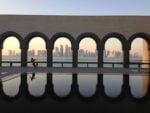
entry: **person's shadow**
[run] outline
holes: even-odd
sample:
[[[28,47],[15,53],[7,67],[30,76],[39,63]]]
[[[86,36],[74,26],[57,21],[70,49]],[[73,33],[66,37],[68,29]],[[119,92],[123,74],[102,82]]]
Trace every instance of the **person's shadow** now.
[[[31,82],[34,78],[35,80],[35,73],[32,73],[31,80]]]

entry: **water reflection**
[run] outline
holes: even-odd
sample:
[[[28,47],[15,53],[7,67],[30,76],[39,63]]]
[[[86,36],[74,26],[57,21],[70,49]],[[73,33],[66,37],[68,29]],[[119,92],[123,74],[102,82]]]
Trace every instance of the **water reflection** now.
[[[17,95],[19,91],[19,87],[21,82],[21,79],[20,74],[16,74],[2,78],[3,90],[6,95],[13,97]]]
[[[104,75],[103,78],[104,89],[107,96],[108,95],[110,97],[114,98],[118,96],[121,92],[122,88],[121,90],[123,82],[123,78],[122,74],[102,74]]]
[[[36,73],[31,73],[30,75],[29,73],[27,77],[28,89],[31,95],[36,96],[42,96],[40,95],[44,94],[45,90],[46,80],[46,75],[48,74],[44,73],[38,73],[34,74]]]
[[[86,97],[89,97],[94,95],[96,91],[97,80],[97,76],[98,77],[96,73],[80,73],[77,75],[78,79],[77,81],[79,86],[79,90],[80,94]],[[54,91],[56,94],[57,95],[61,97],[68,96],[66,95],[70,94],[72,81],[72,74],[70,73],[53,73],[52,81],[54,86]],[[149,74],[131,74],[129,80],[130,87],[131,89],[131,93],[134,97],[139,98],[140,98],[146,95],[147,93],[149,81]],[[105,93],[110,97],[116,97],[120,94],[122,89],[123,79],[123,74],[117,74],[119,75],[113,74],[104,74],[103,77],[103,81]],[[31,74],[27,74],[27,81],[30,94],[34,96],[41,96],[45,91],[45,86],[47,81],[46,79],[47,74],[45,73],[29,73]],[[19,91],[19,88],[21,79],[20,74],[16,74],[2,78],[3,89],[6,95],[11,96],[13,96],[12,97],[17,95]]]
[[[35,79],[35,73],[32,73],[32,76],[30,77],[32,82],[33,79]]]
[[[146,95],[148,87],[149,79],[149,78],[148,74],[130,74],[130,81],[131,93],[134,97],[139,98],[140,98]]]
[[[71,89],[72,79],[72,74],[70,73],[53,73],[53,79],[54,91],[56,95],[62,97],[66,96],[70,93]]]
[[[86,97],[90,97],[94,95],[96,91],[97,79],[97,74],[91,74],[89,73],[81,74],[82,73],[78,74],[78,80],[79,90],[80,94]]]

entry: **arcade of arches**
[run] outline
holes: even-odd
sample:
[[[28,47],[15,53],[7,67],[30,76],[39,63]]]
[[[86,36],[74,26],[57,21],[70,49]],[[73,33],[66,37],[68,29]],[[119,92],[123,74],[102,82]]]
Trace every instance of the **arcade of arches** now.
[[[64,37],[68,39],[69,40],[71,44],[72,54],[73,67],[77,67],[78,61],[78,51],[80,44],[80,43],[84,38],[88,37],[94,40],[96,44],[96,48],[98,53],[98,67],[103,67],[103,52],[105,48],[105,44],[107,41],[109,39],[113,37],[117,39],[121,42],[123,54],[123,57],[124,67],[129,67],[129,55],[131,48],[132,43],[135,39],[140,37],[141,38],[145,40],[143,48],[144,51],[143,52],[144,57],[142,58],[146,59],[145,56],[147,56],[150,46],[150,35],[145,33],[136,33],[129,37],[128,40],[121,34],[119,33],[112,33],[106,34],[101,40],[96,34],[90,33],[84,33],[80,35],[75,39],[74,37],[67,33],[56,33],[53,37],[49,38],[49,37],[42,33],[32,33],[28,34],[23,40],[22,36],[15,32],[7,32],[3,34],[1,34],[0,39],[1,50],[0,51],[0,61],[2,61],[2,51],[5,40],[11,36],[17,37],[15,38],[18,39],[20,45],[21,55],[21,65],[22,67],[26,67],[27,65],[27,53],[29,46],[30,40],[34,37],[40,37],[45,41],[45,45],[47,52],[47,65],[48,67],[52,67],[53,55],[52,57],[54,45],[56,40],[60,38],[60,37]],[[146,46],[145,42],[146,42],[148,46]],[[146,51],[147,49],[148,51]]]

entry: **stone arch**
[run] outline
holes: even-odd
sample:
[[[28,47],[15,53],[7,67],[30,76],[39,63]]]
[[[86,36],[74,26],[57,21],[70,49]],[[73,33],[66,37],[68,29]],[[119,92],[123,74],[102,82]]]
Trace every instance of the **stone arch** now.
[[[129,37],[128,41],[129,49],[130,51],[132,43],[135,39],[139,37],[143,39],[147,42],[148,45],[148,49],[150,49],[150,35],[142,32],[138,33],[136,33]]]
[[[97,50],[98,50],[100,46],[98,45],[100,45],[100,41],[99,37],[95,34],[90,32],[85,32],[87,33],[84,33],[78,36],[76,41],[77,43],[77,49],[79,49],[79,47],[81,40],[87,37],[88,37],[94,40],[96,44],[97,48]]]
[[[25,39],[25,46],[28,50],[29,46],[29,44],[31,40],[35,37],[39,37],[43,39],[44,40],[46,45],[46,49],[48,49],[50,44],[49,43],[49,39],[44,33],[38,32],[33,32],[29,34],[25,37],[24,41]]]
[[[72,36],[69,34],[65,32],[61,32],[54,34],[51,39],[52,50],[54,48],[55,42],[55,41],[61,37],[65,37],[66,38],[71,42],[71,47],[73,51],[75,47],[75,41],[73,37],[74,36]]]
[[[122,48],[124,50],[127,44],[127,40],[126,39],[123,35],[119,33],[113,32],[114,33],[110,33],[104,36],[104,38],[102,40],[102,48],[105,49],[105,44],[107,40],[113,37],[117,39],[121,42]]]
[[[20,49],[22,49],[24,44],[23,39],[24,38],[20,37],[22,36],[17,33],[12,31],[7,31],[9,32],[6,32],[0,35],[0,47],[2,50],[4,42],[8,37],[13,36],[18,40],[20,45]]]

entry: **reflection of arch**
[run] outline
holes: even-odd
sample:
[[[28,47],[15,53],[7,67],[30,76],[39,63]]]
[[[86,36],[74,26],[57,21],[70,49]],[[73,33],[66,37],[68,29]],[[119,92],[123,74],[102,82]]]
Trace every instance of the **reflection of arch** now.
[[[24,44],[23,43],[23,39],[18,33],[11,31],[7,31],[9,32],[6,32],[0,35],[0,47],[2,50],[3,46],[5,39],[6,39],[11,36],[13,36],[18,40],[20,45],[20,49],[22,49]]]
[[[104,38],[102,40],[102,48],[105,49],[105,44],[108,39],[113,37],[117,39],[121,42],[122,48],[124,50],[127,44],[127,40],[126,39],[122,34],[114,32],[115,33],[110,33],[104,36]]]
[[[73,37],[69,34],[65,32],[59,32],[61,33],[56,33],[56,34],[52,36],[51,40],[52,50],[54,48],[55,42],[55,41],[61,37],[65,37],[66,38],[71,42],[71,45],[72,51],[75,46],[75,41]]]
[[[29,43],[33,38],[38,37],[42,38],[45,42],[46,46],[46,49],[50,48],[49,47],[49,40],[47,36],[43,33],[39,32],[33,32],[29,34],[25,37],[25,45],[28,50],[29,46]]]
[[[84,33],[78,36],[77,41],[77,49],[79,49],[79,47],[81,40],[87,37],[88,37],[94,40],[96,44],[97,50],[100,44],[100,40],[98,36],[93,33],[87,32],[88,33]]]
[[[150,50],[150,35],[149,35],[145,33],[141,32],[142,33],[136,33],[134,34],[128,39],[129,49],[131,49],[132,42],[137,38],[139,38],[139,37],[143,39],[147,42],[149,48]]]

